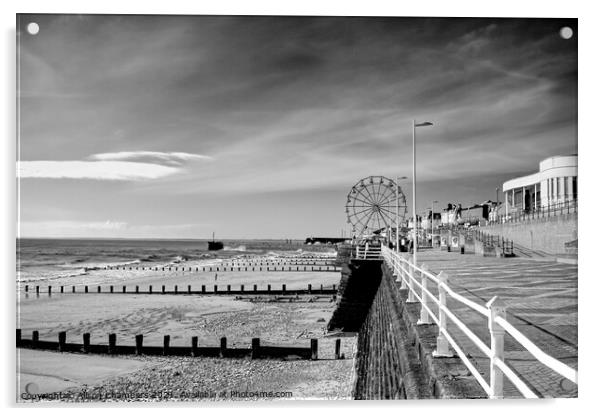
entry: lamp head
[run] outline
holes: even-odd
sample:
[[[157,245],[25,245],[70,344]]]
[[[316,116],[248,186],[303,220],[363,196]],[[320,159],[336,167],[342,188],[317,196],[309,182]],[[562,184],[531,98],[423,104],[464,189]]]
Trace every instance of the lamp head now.
[[[419,124],[415,124],[414,123],[415,127],[432,126],[433,124],[433,123],[426,121],[428,122],[417,123]]]

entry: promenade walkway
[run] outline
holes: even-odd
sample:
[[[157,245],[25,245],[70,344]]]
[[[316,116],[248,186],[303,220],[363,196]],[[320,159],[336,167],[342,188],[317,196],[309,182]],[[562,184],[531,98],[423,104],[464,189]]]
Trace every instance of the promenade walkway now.
[[[450,276],[449,283],[454,290],[473,301],[484,304],[496,294],[507,303],[507,320],[547,353],[570,366],[576,369],[578,352],[577,339],[577,266],[549,261],[535,261],[522,258],[494,258],[432,250],[418,251],[418,265],[426,263],[433,272],[445,271]],[[507,334],[505,339],[506,363],[517,371],[528,385],[542,397],[577,397],[577,386],[538,362]],[[453,299],[447,303],[469,327],[489,346],[489,336],[486,319],[475,314]],[[466,347],[478,369],[488,380],[489,374],[489,359],[458,331],[453,331],[453,336]],[[505,379],[505,397],[520,397],[520,393]]]

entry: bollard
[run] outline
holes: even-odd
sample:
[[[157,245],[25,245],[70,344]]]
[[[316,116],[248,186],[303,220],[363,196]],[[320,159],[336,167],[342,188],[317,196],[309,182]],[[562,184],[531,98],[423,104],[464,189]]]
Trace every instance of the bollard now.
[[[151,294],[152,294],[152,285],[149,285],[148,293]]]
[[[260,339],[258,338],[252,338],[252,343],[251,348],[252,346],[252,351],[251,358],[254,359],[259,358],[260,348]]]
[[[191,285],[189,285],[188,284],[187,289],[188,294],[191,294],[192,290],[191,292]]]
[[[52,293],[52,286],[48,286],[48,295],[51,295]]]
[[[137,284],[135,287],[135,293],[138,294],[139,292],[139,287]]]
[[[466,247],[462,246],[460,248],[460,254],[464,254],[465,252],[465,248]]]
[[[108,335],[109,342],[108,349],[108,353],[110,354],[114,354],[116,351],[116,334],[114,333],[112,333]]]
[[[227,293],[230,294],[231,290],[231,285],[227,285]]]
[[[39,295],[39,286],[36,286],[36,294]]]
[[[495,295],[486,305],[487,309],[489,310],[488,325],[490,333],[490,342],[492,354],[490,361],[490,387],[491,389],[490,398],[495,399],[499,399],[503,398],[503,383],[504,375],[501,369],[496,363],[496,361],[504,362],[504,337],[505,331],[495,320],[499,317],[506,319],[506,303]]]
[[[341,343],[341,339],[336,339],[335,344],[335,357],[336,359],[340,359],[341,357],[340,351]]]
[[[162,294],[165,294],[166,290],[165,289],[165,285],[162,285]]]
[[[36,330],[32,332],[32,348],[37,348],[38,343],[39,339],[39,331]]]
[[[451,252],[451,246],[449,245],[447,245],[447,252]]]
[[[308,284],[308,293],[311,294],[312,289],[312,285],[310,284]]]
[[[311,351],[311,360],[317,360],[318,358],[318,340],[314,338],[313,337],[310,341]]]
[[[420,318],[417,323],[419,325],[428,324],[432,324],[431,318],[427,310],[427,304],[429,299],[427,294],[428,286],[428,278],[427,273],[429,269],[427,264],[422,264],[421,269],[421,305]]]
[[[29,289],[29,286],[27,285],[25,285],[25,292],[27,293]]]
[[[62,331],[58,333],[58,350],[59,352],[63,352],[65,351],[66,337],[66,332],[64,331]]]
[[[97,291],[97,293],[101,293],[101,286],[98,286]]]
[[[206,292],[206,286],[204,285],[202,285],[201,290],[203,294]]]
[[[170,339],[170,335],[165,335],[163,341],[163,354],[164,356],[169,355],[169,349]]]
[[[283,295],[286,294],[286,286],[284,283],[282,286],[282,293]]]
[[[216,285],[214,285],[214,293],[216,293],[217,295],[218,290],[218,286]]]
[[[76,290],[75,286],[72,286],[72,293],[75,293],[76,291]]]
[[[16,343],[17,347],[20,346],[22,337],[21,329],[19,328],[17,328],[16,331]]]
[[[141,334],[135,336],[135,344],[136,342],[135,353],[136,355],[140,355],[142,354],[143,344],[143,335]]]
[[[320,292],[322,295],[323,291],[323,284],[321,284],[320,287]]]
[[[447,315],[445,313],[443,309],[446,308],[446,292],[443,286],[448,280],[448,275],[444,272],[440,272],[437,276],[438,280],[439,306],[439,328],[437,340],[437,346],[436,350],[432,355],[436,357],[451,357],[452,355],[449,351],[449,344],[447,339],[444,334],[446,330]]]
[[[242,292],[240,293],[244,292],[244,285],[241,285],[240,291]]]
[[[220,342],[220,351],[219,355],[221,359],[222,358],[226,357],[227,349],[227,338],[225,337],[221,337]]]
[[[83,347],[82,351],[85,353],[89,353],[90,351],[90,333],[84,333],[83,336]]]
[[[333,291],[337,292],[336,291],[336,284],[333,284]]]
[[[191,355],[192,357],[196,357],[198,354],[197,350],[198,346],[198,338],[197,336],[193,336],[191,342]]]
[[[253,286],[253,291],[256,292],[257,292],[257,286],[255,283]]]
[[[122,293],[126,293],[126,287],[125,284],[122,288]]]
[[[112,285],[110,285],[110,293],[114,293],[114,286]]]
[[[87,284],[84,288],[84,292],[87,293],[88,293],[88,288]]]
[[[270,293],[271,291],[271,286],[269,283],[267,286],[267,292]]]
[[[174,294],[177,294],[178,292],[178,287],[176,284],[174,287]]]

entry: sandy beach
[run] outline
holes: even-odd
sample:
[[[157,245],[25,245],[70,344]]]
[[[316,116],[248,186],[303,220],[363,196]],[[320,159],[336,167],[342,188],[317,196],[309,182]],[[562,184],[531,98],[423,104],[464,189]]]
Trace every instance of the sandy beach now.
[[[164,285],[171,290],[175,284],[183,291],[190,284],[195,291],[205,284],[212,291],[214,283],[223,288],[228,284],[237,289],[243,284],[248,291],[256,284],[260,288],[270,284],[274,288],[305,289],[309,283],[314,287],[338,285],[341,274],[337,272],[217,272],[213,272],[118,270],[93,270],[85,279],[91,293],[84,294],[80,277],[77,283],[77,293],[58,294],[58,286],[76,284],[75,277],[51,282],[37,282],[43,289],[50,283],[56,289],[50,297],[45,291],[38,296],[20,290],[18,300],[18,323],[24,338],[30,338],[33,330],[38,330],[41,340],[56,340],[60,331],[67,331],[67,342],[82,342],[82,333],[90,333],[92,344],[107,344],[109,332],[117,334],[117,344],[133,345],[135,335],[143,333],[145,345],[162,345],[163,335],[170,335],[172,346],[189,346],[193,335],[198,337],[200,346],[218,346],[221,337],[227,337],[229,347],[249,347],[253,337],[261,338],[261,345],[295,346],[308,347],[310,338],[319,338],[318,361],[299,361],[201,358],[110,356],[23,350],[20,359],[21,373],[19,391],[24,393],[26,384],[35,381],[40,392],[62,392],[68,395],[59,400],[81,400],[81,388],[97,392],[108,390],[128,390],[130,400],[157,400],[168,391],[179,391],[184,400],[226,400],[222,392],[260,390],[293,392],[293,398],[350,398],[355,338],[340,334],[327,335],[325,327],[336,306],[331,297],[301,296],[297,299],[275,302],[273,295],[257,300],[250,296],[183,295],[96,293],[96,286],[101,284],[103,292],[108,292],[108,285],[140,286],[141,293],[151,285],[156,293]],[[336,337],[342,338],[341,351],[347,358],[335,361],[334,346]],[[135,392],[154,391],[156,397],[150,398]],[[247,397],[229,397],[226,399],[251,399]],[[267,399],[284,399],[288,397],[271,397]],[[183,266],[197,267],[192,262]],[[202,396],[201,391],[213,393]]]

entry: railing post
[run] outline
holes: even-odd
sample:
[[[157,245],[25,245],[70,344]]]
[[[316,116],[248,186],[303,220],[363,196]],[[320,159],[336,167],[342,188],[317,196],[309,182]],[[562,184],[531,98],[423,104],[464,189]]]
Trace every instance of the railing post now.
[[[441,272],[437,275],[438,281],[439,307],[439,331],[437,339],[437,349],[432,355],[436,357],[451,357],[452,355],[449,350],[449,344],[447,339],[444,334],[446,327],[447,317],[442,307],[446,307],[446,292],[443,286],[448,280],[448,276],[445,272]]]
[[[421,267],[421,305],[420,318],[417,325],[432,324],[431,318],[427,310],[427,306],[429,299],[428,295],[426,293],[428,290],[428,280],[427,273],[429,269],[427,264],[423,264]]]
[[[403,289],[407,289],[408,287],[406,281],[407,276],[406,273],[408,266],[407,262],[406,261],[407,259],[403,256],[401,256],[399,260],[400,260],[401,264],[401,280],[402,278],[400,290]]]
[[[495,363],[496,360],[504,361],[504,338],[505,330],[494,320],[498,317],[506,318],[506,306],[505,302],[495,295],[486,305],[489,312],[489,323],[488,325],[490,333],[491,347],[492,355],[490,361],[490,390],[489,397],[493,399],[499,399],[503,398],[503,381],[504,375],[501,369]]]
[[[413,278],[414,279],[416,275],[415,269],[411,266],[415,266],[413,263],[413,257],[410,259],[408,259],[409,277],[408,275],[409,282],[408,293],[408,297],[406,303],[413,303],[418,302],[418,300],[415,295],[412,289],[416,288]]]

